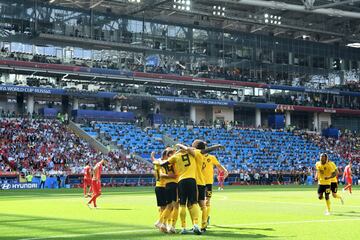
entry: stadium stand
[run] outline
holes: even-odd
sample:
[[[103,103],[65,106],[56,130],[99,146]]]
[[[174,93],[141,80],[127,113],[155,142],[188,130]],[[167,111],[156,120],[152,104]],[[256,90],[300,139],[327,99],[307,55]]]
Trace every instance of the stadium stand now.
[[[15,171],[21,172],[25,174],[32,173],[36,173],[45,170],[50,173],[73,174],[82,173],[84,165],[87,161],[94,163],[102,159],[109,159],[109,164],[105,167],[104,171],[108,173],[120,173],[124,174],[133,173],[148,173],[150,170],[148,166],[141,161],[130,157],[126,157],[116,152],[111,152],[107,156],[97,152],[89,146],[89,144],[68,130],[65,125],[56,120],[48,120],[36,119],[38,120],[4,118],[0,120],[1,154],[1,169],[6,172]]]
[[[145,185],[152,184],[151,172],[151,166],[134,156],[136,155],[149,161],[151,151],[156,151],[158,156],[167,144],[163,142],[164,137],[170,137],[176,142],[190,144],[195,139],[205,139],[209,145],[220,143],[227,148],[215,153],[221,162],[233,173],[229,180],[233,182],[240,182],[251,184],[269,184],[276,179],[278,183],[295,182],[305,183],[307,176],[313,175],[313,166],[321,152],[329,152],[329,158],[338,164],[340,172],[348,160],[352,159],[354,163],[353,170],[355,178],[360,174],[359,154],[360,138],[355,133],[349,132],[344,133],[337,139],[324,137],[318,134],[301,131],[288,132],[283,130],[231,128],[224,127],[164,125],[156,127],[141,128],[131,123],[92,122],[90,126],[81,126],[92,137],[100,139],[105,138],[116,144],[120,151],[110,152],[108,156],[94,151],[86,142],[68,130],[65,125],[56,120],[3,118],[0,122],[1,149],[0,172],[7,173],[18,172],[24,175],[31,173],[37,175],[43,170],[51,174],[71,174],[76,176],[82,173],[84,164],[88,160],[93,163],[103,158],[109,160],[104,172],[110,174],[146,174],[141,177],[137,176],[122,178],[107,177],[104,184],[111,185]],[[76,185],[82,184],[77,177],[73,177],[71,182]],[[265,176],[272,175],[271,180],[266,180]],[[290,174],[295,178],[288,177],[283,179]]]
[[[124,150],[129,154],[134,154],[138,155],[143,158],[149,159],[152,151],[156,152],[158,156],[160,152],[164,149],[164,145],[161,141],[163,135],[156,133],[155,129],[148,128],[144,130],[132,124],[122,123],[104,123],[96,122],[92,124],[92,127],[83,127],[83,130],[87,132],[90,135],[94,137],[101,135],[106,138],[108,138],[117,145],[120,149]]]
[[[359,151],[355,148],[359,143],[359,139],[350,133],[344,134],[337,140],[332,138],[327,138],[315,133],[307,133],[303,131],[286,132],[282,130],[260,129],[252,129],[232,128],[232,129],[208,127],[190,127],[170,125],[161,125],[157,128],[145,128],[144,130],[132,124],[112,123],[98,123],[93,123],[93,127],[82,128],[93,136],[103,135],[109,137],[128,153],[137,154],[144,158],[148,159],[152,150],[159,153],[164,146],[160,141],[164,135],[170,136],[174,141],[189,144],[195,139],[205,139],[209,145],[219,143],[225,146],[227,150],[217,152],[216,154],[221,162],[233,173],[240,173],[240,171],[246,171],[248,172],[269,170],[267,171],[302,172],[311,172],[313,166],[322,152],[329,152],[329,157],[340,166],[344,166],[348,158],[359,159],[358,155]]]

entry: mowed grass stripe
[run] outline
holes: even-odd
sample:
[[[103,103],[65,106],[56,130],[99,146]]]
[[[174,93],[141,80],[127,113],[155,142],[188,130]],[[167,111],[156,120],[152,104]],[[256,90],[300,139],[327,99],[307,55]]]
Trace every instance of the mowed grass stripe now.
[[[131,188],[107,189],[100,198],[98,202],[100,209],[90,211],[84,203],[88,200],[83,198],[81,189],[58,190],[41,190],[13,192],[8,197],[5,190],[0,193],[1,202],[0,207],[0,239],[8,240],[29,239],[74,239],[78,240],[117,239],[142,239],[147,240],[170,239],[183,239],[187,240],[200,239],[209,240],[223,238],[223,240],[232,239],[301,239],[318,240],[327,239],[327,235],[333,235],[340,239],[356,239],[360,234],[358,226],[360,218],[360,199],[356,188],[352,197],[348,195],[344,207],[333,198],[332,201],[333,216],[324,216],[325,202],[316,199],[316,187],[310,187],[286,186],[282,189],[277,185],[272,192],[272,187],[253,187],[246,186],[228,188],[223,191],[214,191],[212,201],[211,226],[205,236],[184,235],[166,235],[158,232],[153,226],[158,214],[153,188]],[[190,223],[189,213],[187,213],[187,227],[191,228]],[[326,234],[321,234],[320,229],[326,228]],[[12,196],[22,196],[14,201]],[[352,231],[343,231],[344,226]],[[180,226],[180,220],[178,220],[178,230]]]

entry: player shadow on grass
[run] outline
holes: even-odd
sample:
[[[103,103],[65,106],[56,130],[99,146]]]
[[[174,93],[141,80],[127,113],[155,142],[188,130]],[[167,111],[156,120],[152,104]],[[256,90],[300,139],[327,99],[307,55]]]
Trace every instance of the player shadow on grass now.
[[[143,225],[123,224],[99,221],[76,219],[71,219],[52,217],[47,217],[12,214],[1,214],[2,219],[1,226],[17,229],[19,226],[19,222],[21,222],[21,228],[28,232],[36,231],[40,232],[53,236],[60,235],[56,238],[61,238],[61,236],[72,235],[71,239],[98,239],[104,236],[104,239],[137,239],[149,237],[149,238],[154,237],[154,239],[161,238],[164,236],[168,236],[161,233],[157,230]],[[203,236],[235,239],[239,238],[254,239],[268,238],[275,239],[280,237],[256,233],[255,234],[247,233],[234,232],[234,230],[210,229]],[[19,239],[25,239],[33,236],[23,236],[18,235],[13,237],[6,237],[6,240]],[[88,229],[100,229],[104,232],[99,232],[89,233]],[[240,229],[232,228],[236,230],[265,230],[263,229],[250,229],[242,228]],[[183,236],[175,233],[174,238],[182,238]],[[36,234],[35,232],[34,237],[42,237]],[[45,220],[47,224],[40,224]],[[62,223],[71,223],[65,225]],[[119,231],[118,234],[114,232]],[[138,232],[136,231],[142,229]]]
[[[114,223],[108,222],[87,220],[77,219],[73,219],[50,217],[46,217],[25,215],[15,214],[1,214],[1,227],[5,226],[9,228],[13,227],[15,229],[19,227],[19,223],[22,223],[21,228],[31,231],[32,230],[39,230],[40,232],[47,231],[61,235],[70,234],[84,234],[88,233],[89,228],[99,229],[100,228],[112,228],[107,231],[113,231],[117,229],[125,229],[123,230],[138,228],[147,228],[151,230],[148,226],[128,224]],[[63,223],[69,223],[73,224],[71,228],[67,225],[63,225]],[[46,221],[46,224],[42,224],[41,225],[42,221]],[[19,237],[16,238],[19,239]]]
[[[352,211],[348,211],[350,212],[339,213],[333,212],[332,215],[335,216],[344,216],[349,217],[360,218],[360,212]]]
[[[274,231],[274,229],[272,228],[260,228],[244,227],[230,227],[215,225],[211,225],[214,227],[221,229],[226,229],[241,230],[255,230],[270,231]]]
[[[284,236],[271,236],[263,234],[257,233],[252,234],[250,233],[243,233],[231,231],[221,230],[215,229],[213,230],[209,230],[203,235],[211,237],[227,238],[236,239],[234,238],[245,239],[257,239],[268,238],[275,239],[280,238],[284,239]],[[241,230],[257,230],[256,228],[254,229],[249,229],[245,228],[241,229],[235,228],[230,228],[228,229]],[[286,236],[285,240],[286,239],[292,238],[287,236]]]

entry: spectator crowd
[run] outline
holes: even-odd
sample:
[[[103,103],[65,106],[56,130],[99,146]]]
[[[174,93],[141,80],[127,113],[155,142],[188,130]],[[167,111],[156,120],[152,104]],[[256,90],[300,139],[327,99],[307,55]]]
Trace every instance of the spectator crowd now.
[[[51,174],[70,174],[82,173],[83,168],[88,160],[92,164],[94,164],[102,159],[108,159],[108,165],[104,167],[104,172],[109,173],[119,173],[123,174],[138,173],[146,173],[150,171],[146,164],[134,158],[125,156],[118,152],[111,152],[107,155],[97,152],[86,142],[67,129],[67,127],[56,120],[28,119],[15,119],[5,118],[0,120],[0,171],[7,172],[17,171],[26,175],[30,173],[35,174],[45,171]]]

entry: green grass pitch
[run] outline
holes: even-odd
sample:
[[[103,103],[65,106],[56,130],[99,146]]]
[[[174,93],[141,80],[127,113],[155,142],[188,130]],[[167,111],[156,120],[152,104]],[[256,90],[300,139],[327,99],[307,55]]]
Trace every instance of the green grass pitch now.
[[[348,193],[344,194],[346,204],[342,206],[338,200],[332,198],[332,216],[324,216],[325,202],[317,200],[316,187],[290,186],[270,186],[266,187],[256,186],[244,186],[242,187],[228,187],[223,191],[214,191],[212,201],[211,225],[206,233],[202,236],[190,235],[170,235],[161,233],[152,226],[158,217],[153,187],[119,188],[103,189],[103,195],[98,201],[100,209],[89,209],[86,205],[80,189],[48,190],[30,190],[0,191],[0,239],[8,240],[19,239],[74,239],[78,240],[101,239],[222,239],[307,239],[315,240],[328,239],[360,239],[360,189],[355,188],[352,197]],[[189,213],[187,222],[190,229]]]

